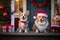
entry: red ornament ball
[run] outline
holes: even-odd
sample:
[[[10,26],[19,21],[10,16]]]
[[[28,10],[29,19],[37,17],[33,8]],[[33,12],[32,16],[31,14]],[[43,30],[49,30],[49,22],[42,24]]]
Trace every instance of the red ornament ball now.
[[[0,10],[5,8],[4,7],[3,5],[0,5]]]
[[[4,17],[7,17],[8,15],[7,11],[6,13],[5,11],[3,14]]]

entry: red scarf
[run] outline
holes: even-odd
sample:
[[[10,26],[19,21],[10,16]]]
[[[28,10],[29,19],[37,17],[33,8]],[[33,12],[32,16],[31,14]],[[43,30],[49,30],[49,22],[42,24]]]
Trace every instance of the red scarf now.
[[[27,21],[20,21],[26,25],[28,24]]]

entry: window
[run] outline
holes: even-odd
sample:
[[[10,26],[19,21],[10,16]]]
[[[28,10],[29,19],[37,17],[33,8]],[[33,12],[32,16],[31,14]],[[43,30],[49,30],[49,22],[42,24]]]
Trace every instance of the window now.
[[[23,12],[23,0],[15,0],[15,13],[19,13],[20,12],[18,11]]]

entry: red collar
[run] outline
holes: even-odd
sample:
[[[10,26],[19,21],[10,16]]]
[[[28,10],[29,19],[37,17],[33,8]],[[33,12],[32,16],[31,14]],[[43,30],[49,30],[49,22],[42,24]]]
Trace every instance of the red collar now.
[[[22,22],[26,25],[27,25],[27,21],[20,21]]]

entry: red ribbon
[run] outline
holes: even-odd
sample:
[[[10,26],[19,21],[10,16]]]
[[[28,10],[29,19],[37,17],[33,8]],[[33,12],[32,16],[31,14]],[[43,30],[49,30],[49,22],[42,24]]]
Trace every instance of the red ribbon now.
[[[27,21],[20,21],[23,22],[26,26],[28,24]]]

